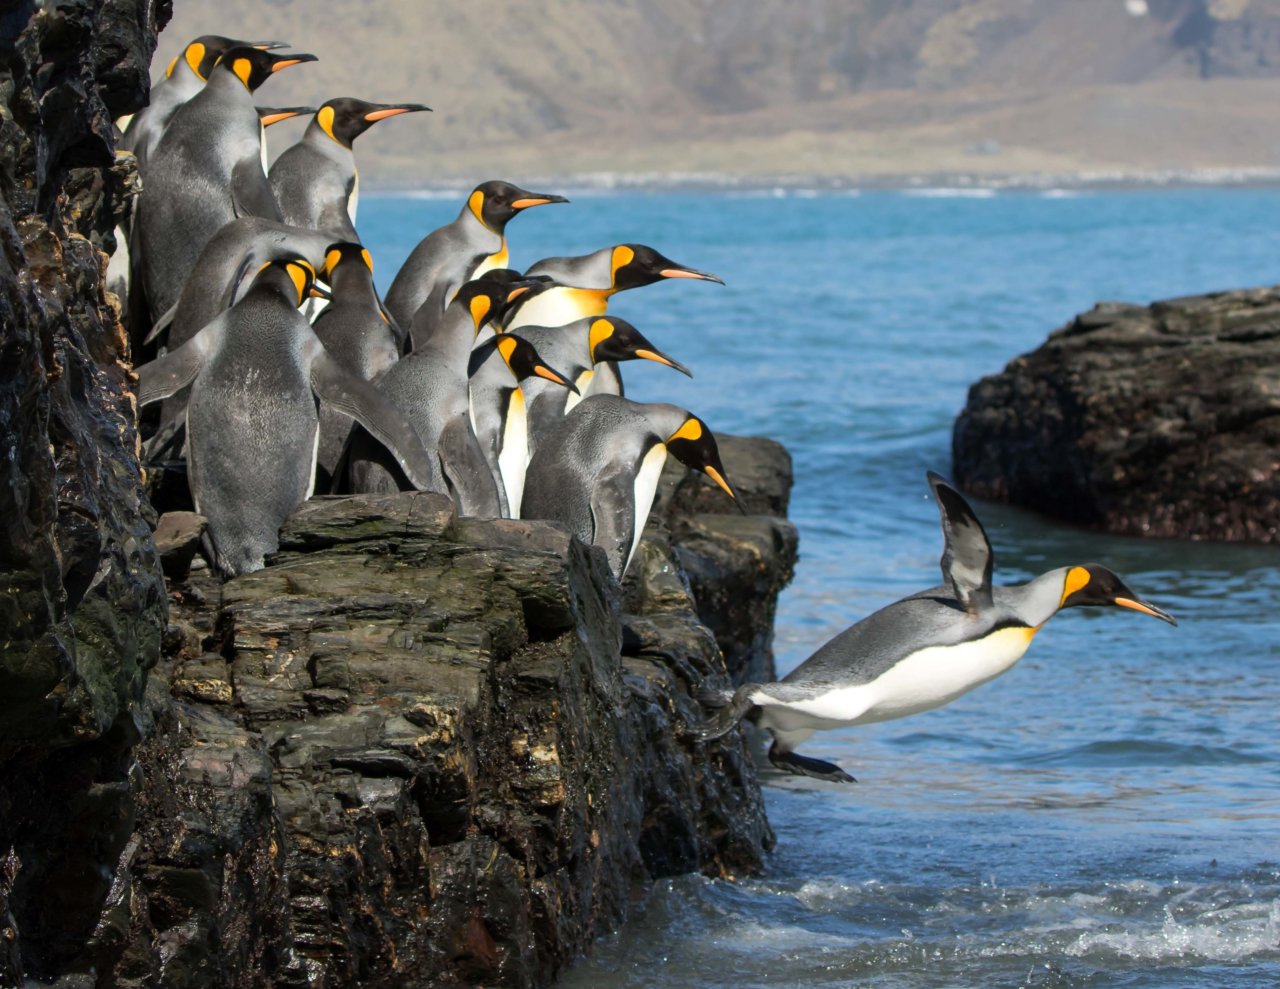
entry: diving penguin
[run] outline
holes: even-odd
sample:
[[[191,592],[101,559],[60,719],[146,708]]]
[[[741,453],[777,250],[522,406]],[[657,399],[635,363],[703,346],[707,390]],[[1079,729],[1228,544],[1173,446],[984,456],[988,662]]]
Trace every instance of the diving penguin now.
[[[527,406],[530,452],[535,452],[542,436],[590,393],[596,365],[608,361],[649,360],[672,368],[692,378],[691,372],[683,365],[661,352],[630,322],[615,316],[586,317],[562,327],[521,326],[519,334],[535,346],[539,353],[573,381],[579,391],[571,392],[540,379],[530,379],[523,387]]]
[[[268,178],[285,223],[322,231],[335,241],[358,241],[355,228],[359,180],[352,147],[354,140],[380,120],[406,113],[431,110],[420,103],[380,104],[347,97],[328,100],[322,104],[299,141],[282,153],[272,166]]]
[[[226,222],[249,214],[279,221],[279,212],[262,166],[261,148],[262,128],[252,94],[269,76],[287,67],[316,59],[312,54],[279,54],[241,46],[227,51],[211,72],[204,89],[176,111],[149,160],[144,194],[140,197],[138,226],[144,289],[153,321],[177,300],[202,248]]]
[[[441,312],[461,286],[489,269],[506,267],[509,255],[505,234],[505,226],[523,210],[539,205],[569,202],[564,196],[529,192],[505,181],[493,180],[482,183],[473,190],[458,217],[452,222],[428,234],[412,251],[397,274],[386,296],[387,309],[402,326],[410,325],[419,307],[433,295]]]
[[[345,369],[366,381],[373,380],[391,368],[399,359],[400,341],[383,311],[373,279],[373,261],[368,251],[356,242],[340,242],[329,246],[320,276],[329,283],[332,300],[311,326],[329,354]],[[340,412],[322,404],[320,411],[320,433],[317,457],[317,490],[329,492],[334,472],[351,429],[351,420]],[[420,437],[430,453],[433,447],[419,429]]]
[[[1024,654],[1037,631],[1060,609],[1088,605],[1116,606],[1137,611],[1176,625],[1172,616],[1137,597],[1115,573],[1097,564],[1068,566],[1046,572],[1023,586],[992,586],[993,554],[983,527],[959,492],[933,471],[927,475],[940,510],[945,546],[941,561],[944,583],[888,605],[838,634],[780,682],[747,684],[713,699],[726,706],[694,736],[704,740],[723,737],[745,715],[773,734],[769,760],[780,769],[829,781],[852,782],[853,778],[833,764],[797,754],[793,749],[816,731],[900,718],[941,706],[1010,669]]]
[[[705,474],[731,497],[737,498],[727,481],[714,436],[702,420],[686,410],[670,404],[641,404],[613,394],[587,397],[541,438],[526,472],[522,518],[552,520],[564,524],[573,536],[603,548],[614,576],[621,580],[632,560],[646,523],[668,453],[690,468]]]
[[[316,396],[358,421],[397,455],[400,467],[415,486],[433,489],[439,482],[439,471],[410,424],[369,384],[342,368],[327,352],[297,308],[314,289],[314,270],[300,258],[265,264],[243,299],[200,331],[184,345],[138,370],[140,407],[192,386],[186,411],[190,486],[197,512],[207,517],[210,555],[220,572],[233,576],[262,568],[265,555],[277,550],[280,525],[312,492],[318,431]]]

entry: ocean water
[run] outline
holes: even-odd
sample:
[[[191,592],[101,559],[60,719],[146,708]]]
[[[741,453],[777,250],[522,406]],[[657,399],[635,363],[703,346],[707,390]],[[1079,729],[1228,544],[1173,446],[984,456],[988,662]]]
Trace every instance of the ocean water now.
[[[801,751],[840,763],[861,781],[842,788],[763,769],[766,803],[779,842],[763,876],[731,883],[690,876],[657,884],[644,917],[600,943],[564,977],[566,987],[1058,987],[1277,987],[1280,977],[1280,549],[1120,539],[1076,531],[1028,513],[976,502],[996,551],[996,581],[1010,584],[1068,562],[1102,561],[1181,621],[1177,629],[1136,613],[1079,609],[1056,616],[1015,669],[944,708],[899,721],[816,736]],[[724,278],[727,285],[671,282],[617,296],[612,307],[695,372],[693,381],[658,366],[626,367],[631,396],[686,405],[719,431],[773,435],[793,452],[796,480],[791,515],[801,533],[801,562],[778,611],[778,671],[790,670],[832,635],[889,601],[937,582],[942,539],[924,471],[950,472],[950,428],[971,383],[1042,341],[1047,332],[1100,299],[1138,301],[1280,281],[1280,190],[1261,189],[957,194],[935,189],[915,193],[568,193],[574,204],[533,209],[509,227],[513,264],[635,240]],[[420,236],[456,215],[462,196],[365,196],[359,224],[384,287]]]

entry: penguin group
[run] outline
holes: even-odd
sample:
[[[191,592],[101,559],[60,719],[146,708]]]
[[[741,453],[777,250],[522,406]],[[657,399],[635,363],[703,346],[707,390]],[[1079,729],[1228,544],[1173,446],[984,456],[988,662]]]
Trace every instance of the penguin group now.
[[[279,42],[204,36],[189,43],[153,90],[151,104],[123,129],[119,146],[135,156],[144,186],[109,272],[110,285],[127,298],[127,324],[135,355],[155,355],[139,367],[139,407],[160,403],[145,445],[150,464],[183,464],[195,509],[207,518],[206,555],[225,577],[263,568],[287,516],[312,494],[432,491],[449,496],[461,515],[552,520],[602,551],[619,581],[635,556],[665,462],[671,456],[736,500],[710,427],[687,409],[625,397],[620,363],[645,359],[690,374],[628,321],[607,311],[615,294],[666,280],[722,281],[639,243],[610,244],[583,256],[546,258],[522,270],[512,268],[507,227],[526,210],[569,200],[496,179],[480,182],[466,197],[455,220],[421,238],[381,298],[373,280],[374,259],[359,237],[355,139],[380,120],[430,110],[426,105],[334,97],[317,108],[257,106],[255,92],[278,71],[316,60]],[[1098,563],[1056,568],[1019,587],[993,586],[993,554],[982,524],[957,490],[932,472],[928,480],[942,517],[944,583],[891,604],[840,633],[781,681],[701,693],[714,715],[689,733],[703,743],[722,738],[745,716],[772,734],[769,758],[779,769],[828,781],[853,781],[841,768],[795,751],[815,731],[904,717],[943,705],[1013,667],[1046,621],[1064,607],[1117,606],[1177,624]],[[311,118],[302,139],[267,167],[265,128],[300,114]]]
[[[356,138],[381,120],[431,110],[420,102],[380,103],[343,95],[315,107],[259,107],[256,94],[276,73],[317,59],[277,41],[246,41],[208,35],[190,41],[153,88],[150,105],[122,127],[118,147],[135,156],[142,186],[109,273],[111,287],[128,300],[123,310],[137,368],[147,464],[184,473],[195,510],[206,518],[205,555],[226,578],[258,570],[277,548],[283,521],[311,495],[430,491],[449,496],[461,515],[553,520],[603,551],[616,578],[621,581],[640,541],[668,455],[704,475],[729,498],[735,498],[708,424],[685,409],[626,398],[619,363],[645,359],[690,374],[627,320],[607,312],[614,294],[666,280],[722,281],[639,243],[611,244],[584,256],[546,258],[521,271],[512,267],[506,228],[526,210],[569,200],[497,179],[482,181],[465,197],[456,220],[422,237],[381,298],[374,281],[374,258],[359,236]],[[300,140],[268,163],[265,128],[298,115],[311,117]]]

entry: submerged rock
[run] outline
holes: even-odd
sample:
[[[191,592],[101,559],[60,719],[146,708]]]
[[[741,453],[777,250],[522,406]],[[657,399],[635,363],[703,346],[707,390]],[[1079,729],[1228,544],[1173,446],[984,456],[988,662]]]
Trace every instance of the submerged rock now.
[[[1280,523],[1280,288],[1264,288],[1166,300],[1144,307],[1118,303],[1102,303],[1052,334],[1038,350],[1013,360],[1002,372],[976,383],[954,428],[955,481],[976,496],[1025,506],[1074,523],[1115,533],[1199,539],[1277,542]]]

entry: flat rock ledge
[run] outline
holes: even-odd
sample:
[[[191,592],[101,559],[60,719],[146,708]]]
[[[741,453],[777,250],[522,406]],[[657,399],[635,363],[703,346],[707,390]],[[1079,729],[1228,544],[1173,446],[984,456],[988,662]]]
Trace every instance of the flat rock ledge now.
[[[170,624],[143,706],[133,779],[136,818],[93,939],[101,985],[244,987],[542,986],[639,907],[653,878],[691,872],[730,877],[754,873],[773,842],[750,757],[738,736],[721,745],[694,745],[679,729],[704,717],[690,691],[771,670],[774,603],[796,560],[796,533],[784,518],[791,468],[785,449],[770,441],[729,438],[721,449],[752,516],[739,514],[680,467],[665,474],[655,517],[623,588],[609,575],[603,554],[543,522],[457,519],[447,499],[427,494],[315,499],[290,519],[268,568],[221,585],[201,566],[170,584]],[[198,521],[183,517],[170,531],[198,532]],[[726,668],[718,637],[738,674]]]
[[[1013,360],[1003,371],[974,384],[952,434],[955,480],[973,495],[1027,507],[1075,524],[1119,534],[1230,541],[1277,542],[1280,531],[1280,288],[1259,288],[1160,301],[1146,307],[1122,303],[1103,303],[1054,332],[1038,350]]]

